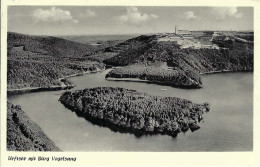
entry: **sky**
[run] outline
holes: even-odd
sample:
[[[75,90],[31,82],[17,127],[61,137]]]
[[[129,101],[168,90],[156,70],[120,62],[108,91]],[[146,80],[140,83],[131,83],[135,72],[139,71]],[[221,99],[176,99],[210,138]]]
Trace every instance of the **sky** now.
[[[248,31],[253,31],[253,7],[165,7],[145,6],[147,7],[131,6],[114,7],[104,6],[40,6],[10,6],[8,9],[8,31],[33,35],[99,35],[108,34],[136,34],[155,33],[174,32],[174,26],[178,25],[179,29],[190,30],[219,30]]]

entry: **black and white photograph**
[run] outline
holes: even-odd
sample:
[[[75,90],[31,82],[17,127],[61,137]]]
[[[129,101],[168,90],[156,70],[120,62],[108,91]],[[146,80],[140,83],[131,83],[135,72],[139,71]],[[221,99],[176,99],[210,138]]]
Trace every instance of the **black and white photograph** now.
[[[111,152],[214,152],[253,151],[253,111],[254,57],[254,7],[235,7],[231,6],[219,7],[198,6],[194,7],[182,6],[25,6],[8,6],[7,13],[7,111],[6,151],[42,151]]]

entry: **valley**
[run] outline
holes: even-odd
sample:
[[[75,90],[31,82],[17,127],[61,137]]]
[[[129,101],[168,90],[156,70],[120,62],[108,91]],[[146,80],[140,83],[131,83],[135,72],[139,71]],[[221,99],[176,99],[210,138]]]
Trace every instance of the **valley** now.
[[[189,92],[200,90],[209,93],[214,89],[203,83],[204,74],[227,72],[252,72],[254,61],[253,53],[254,45],[250,37],[244,34],[237,37],[232,37],[226,33],[218,36],[229,36],[229,40],[216,40],[211,42],[220,48],[203,48],[183,47],[174,40],[166,38],[164,34],[143,35],[122,41],[96,41],[102,45],[94,45],[87,43],[80,43],[56,37],[46,36],[35,36],[8,32],[7,63],[8,68],[7,77],[7,86],[8,100],[15,104],[23,104],[26,111],[31,113],[30,118],[23,116],[19,119],[23,121],[30,120],[31,116],[42,128],[47,120],[38,119],[34,112],[46,118],[54,113],[47,111],[46,116],[42,109],[47,107],[39,101],[42,101],[52,105],[58,112],[54,111],[56,120],[63,117],[63,111],[76,113],[78,117],[72,117],[77,125],[80,116],[100,128],[109,128],[114,133],[133,134],[137,137],[162,134],[166,134],[174,138],[178,135],[186,134],[189,129],[193,132],[204,131],[200,127],[205,128],[203,116],[204,112],[209,111],[209,105],[213,113],[218,109],[213,97],[209,99],[192,97],[190,102]],[[25,148],[19,147],[22,143],[28,141],[20,131],[17,138],[10,131],[8,138],[8,150],[30,150],[52,151],[59,150],[54,144],[50,146],[34,146],[35,143]],[[34,103],[43,106],[37,109],[25,101],[20,97],[35,98]],[[43,131],[48,131],[47,136],[55,138],[52,131],[45,127]],[[195,38],[201,38],[205,41],[212,39],[196,34]],[[16,109],[21,110],[8,102],[8,106],[12,111]],[[25,129],[30,129],[30,123],[23,125]],[[154,91],[153,89],[165,90],[165,93]],[[64,105],[66,109],[59,104],[58,99]],[[57,89],[58,95],[51,93]],[[67,147],[57,145],[62,150]],[[38,133],[43,133],[41,129],[37,128]],[[43,91],[50,91],[43,93],[44,97],[40,97]],[[206,124],[210,127],[209,122],[205,119]],[[57,121],[50,120],[52,125]],[[187,95],[181,99],[182,93]],[[65,112],[64,120],[68,119]],[[55,144],[61,139],[55,139]],[[21,143],[17,139],[20,135]],[[174,94],[177,90],[182,92]],[[185,145],[186,150],[191,150]],[[44,138],[38,140],[49,140]],[[77,81],[83,78],[82,82]],[[242,36],[246,40],[241,40]],[[10,124],[10,128],[14,126]]]

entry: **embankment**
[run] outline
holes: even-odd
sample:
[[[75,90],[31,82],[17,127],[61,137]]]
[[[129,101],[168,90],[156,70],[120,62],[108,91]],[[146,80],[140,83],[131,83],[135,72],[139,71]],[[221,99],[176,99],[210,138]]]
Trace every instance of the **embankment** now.
[[[9,102],[7,102],[7,150],[10,151],[61,151],[46,135],[37,124],[30,120],[30,119],[21,108],[20,106],[16,106]]]

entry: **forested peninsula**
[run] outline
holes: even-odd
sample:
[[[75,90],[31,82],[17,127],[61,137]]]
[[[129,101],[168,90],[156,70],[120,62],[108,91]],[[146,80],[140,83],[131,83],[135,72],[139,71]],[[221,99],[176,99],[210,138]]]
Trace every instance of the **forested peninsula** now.
[[[145,93],[141,93],[136,91],[122,88],[102,87],[98,87],[96,88],[80,90],[73,92],[64,92],[61,96],[59,100],[63,105],[75,112],[78,116],[83,117],[93,123],[103,126],[109,127],[110,129],[122,132],[126,132],[133,133],[137,135],[148,134],[166,134],[171,136],[175,136],[182,131],[184,132],[188,130],[194,131],[200,128],[199,123],[203,118],[203,113],[209,111],[210,108],[208,103],[200,104],[195,104],[188,100],[174,97],[166,97],[152,96]]]

